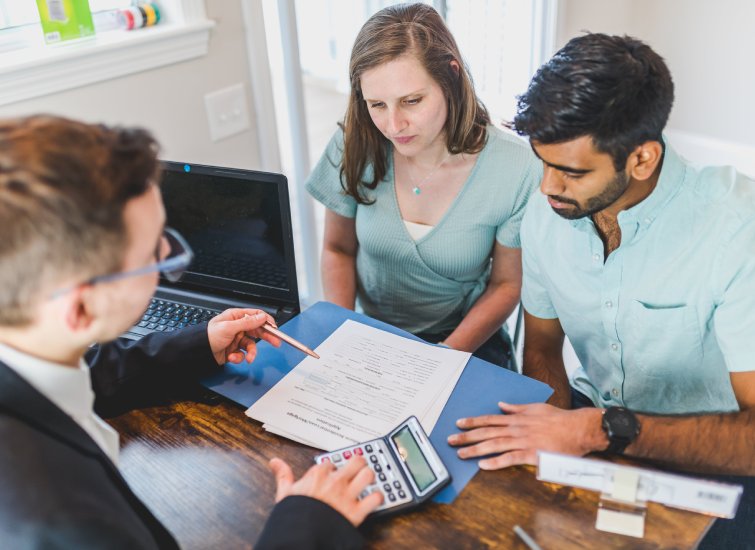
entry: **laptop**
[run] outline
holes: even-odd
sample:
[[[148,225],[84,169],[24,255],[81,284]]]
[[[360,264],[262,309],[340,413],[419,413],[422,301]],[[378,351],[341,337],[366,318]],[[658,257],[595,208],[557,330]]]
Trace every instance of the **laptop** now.
[[[260,308],[273,316],[279,325],[300,312],[288,191],[286,176],[279,174],[174,162],[163,162],[162,194],[167,216],[167,225],[176,230],[187,240],[194,253],[194,259],[180,281],[172,283],[161,277],[155,296],[141,320],[123,336],[132,340],[156,331],[172,331],[207,320],[229,307]]]

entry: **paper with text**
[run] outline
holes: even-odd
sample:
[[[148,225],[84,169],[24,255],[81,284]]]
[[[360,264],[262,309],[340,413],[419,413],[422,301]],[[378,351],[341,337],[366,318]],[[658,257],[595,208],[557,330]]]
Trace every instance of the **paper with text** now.
[[[569,485],[612,495],[616,494],[615,484],[626,478],[616,473],[622,470],[632,471],[637,476],[637,484],[632,493],[637,501],[651,501],[674,507],[724,518],[734,518],[743,490],[742,485],[728,484],[630,466],[626,466],[600,460],[575,457],[538,450],[538,465],[537,476],[538,480]],[[623,488],[619,487],[618,492],[622,494]],[[626,493],[619,495],[625,497]]]
[[[410,415],[417,416],[427,433],[431,432],[441,410],[468,361],[471,354],[407,339],[348,319],[316,349],[321,359],[305,358],[268,392],[246,411],[247,415],[265,424],[266,428],[327,451],[383,436]]]

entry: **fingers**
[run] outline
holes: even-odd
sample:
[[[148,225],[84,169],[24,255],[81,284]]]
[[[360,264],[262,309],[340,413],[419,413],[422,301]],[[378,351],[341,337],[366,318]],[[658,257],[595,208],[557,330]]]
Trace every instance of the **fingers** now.
[[[238,346],[238,351],[233,351],[228,353],[227,362],[237,364],[243,362],[252,363],[256,357],[257,353],[257,348],[255,343],[251,341],[245,343],[242,341],[241,345]],[[234,349],[232,344],[228,349]]]
[[[540,403],[515,405],[499,401],[498,406],[504,414],[486,415],[458,419],[456,423],[457,427],[464,429],[468,429],[486,426],[497,426],[508,425],[517,422],[525,422],[534,416],[546,414],[552,412],[553,406]]]
[[[269,466],[273,473],[276,479],[276,502],[278,502],[290,494],[291,488],[294,482],[294,477],[293,472],[288,464],[284,461],[278,458],[274,458],[269,461]]]
[[[232,308],[226,310],[214,318],[211,322],[216,323],[223,323],[225,332],[253,332],[259,329],[263,325],[267,323],[276,326],[274,319],[268,314],[260,310],[250,309]]]
[[[245,327],[242,329],[247,333],[249,333],[255,337],[266,341],[275,347],[279,347],[281,344],[281,339],[263,328],[266,325],[277,328],[275,321],[271,316],[261,311],[257,311],[253,314],[245,313],[242,319],[249,320],[252,324]],[[256,310],[248,310],[252,311]]]
[[[239,341],[239,349],[244,351],[245,358],[246,362],[250,363],[253,362],[256,357],[257,353],[257,348],[256,344],[253,339],[245,336]]]
[[[213,352],[219,365],[228,362],[237,364],[243,361],[250,363],[255,359],[257,351],[255,343],[252,337],[262,337],[276,347],[280,345],[279,339],[269,334],[260,327],[266,324],[275,325],[274,319],[263,311],[251,309],[232,308],[225,311],[211,320],[208,326],[208,335]]]
[[[268,315],[261,311],[258,311],[252,314],[246,312],[243,317],[231,323],[235,323],[234,328],[239,332],[251,332],[258,329],[268,322]]]
[[[451,435],[447,438],[448,443],[455,446],[466,445],[492,439],[510,437],[513,435],[513,430],[507,427],[485,427]]]
[[[349,481],[344,494],[346,507],[341,510],[350,522],[356,526],[362,523],[368,514],[380,505],[384,498],[381,491],[375,491],[360,500],[359,496],[374,480],[374,473],[363,457],[357,456],[348,460],[345,466],[334,475],[342,477],[341,482]]]
[[[267,331],[262,329],[257,329],[253,334],[257,337],[266,341],[275,347],[280,347],[281,343],[281,339]]]
[[[277,324],[272,316],[260,310],[251,309],[231,308],[223,312],[212,320],[211,323],[223,323],[223,331],[229,338],[231,334],[249,335],[266,341],[276,347],[281,346],[281,339],[262,328],[265,325],[269,325],[274,328],[277,328]],[[248,358],[247,362],[252,362]]]
[[[537,462],[536,450],[532,449],[508,452],[494,457],[483,459],[478,462],[478,466],[484,470],[496,470],[516,465],[527,464],[535,465]]]
[[[458,419],[456,423],[457,427],[464,429],[470,429],[485,426],[500,426],[505,425],[509,422],[507,417],[499,414],[500,415],[487,415]]]
[[[331,506],[355,526],[359,525],[369,513],[379,506],[383,498],[380,492],[372,493],[361,500],[357,497],[374,479],[374,474],[363,457],[357,456],[348,460],[342,468],[338,469],[330,462],[318,464],[312,467],[296,482],[290,467],[280,459],[270,460],[270,467],[276,477],[277,486],[276,495],[276,502],[294,494],[308,496],[322,501]]]
[[[367,467],[366,461],[353,477],[348,486],[349,496],[356,499],[362,492],[365,488],[374,482],[375,475],[371,468]],[[353,458],[350,462],[355,460]]]
[[[498,405],[504,414],[519,414],[523,413],[528,412],[528,409],[531,409],[533,405],[517,405],[511,404],[504,402],[499,402]]]
[[[521,449],[526,446],[511,438],[497,438],[483,441],[476,444],[460,448],[456,453],[460,458],[465,459],[479,457],[499,453],[507,452]]]
[[[362,523],[369,513],[376,509],[383,501],[384,497],[381,491],[374,491],[358,502],[357,506],[352,518],[355,525],[358,525]]]
[[[361,469],[365,467],[367,463],[363,456],[353,456],[347,460],[345,466],[338,471],[338,474],[344,478],[349,481],[353,479]]]
[[[240,352],[235,352],[229,353],[226,358],[226,362],[230,362],[231,363],[236,364],[240,363],[246,359],[246,354]],[[250,363],[252,361],[246,360]]]
[[[225,310],[214,318],[223,321],[230,321],[243,319],[247,317],[255,317],[259,315],[263,316],[266,321],[276,327],[275,322],[271,316],[262,310],[249,308],[230,308]]]

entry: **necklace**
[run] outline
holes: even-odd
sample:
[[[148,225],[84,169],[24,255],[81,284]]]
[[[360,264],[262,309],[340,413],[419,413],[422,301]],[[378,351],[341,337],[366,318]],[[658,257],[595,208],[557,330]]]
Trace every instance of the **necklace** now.
[[[418,196],[421,194],[421,186],[425,185],[428,181],[443,165],[450,157],[451,153],[449,152],[439,163],[436,167],[431,170],[426,176],[422,178],[419,182],[414,178],[409,169],[409,163],[407,157],[407,173],[413,185],[412,190],[413,193]]]

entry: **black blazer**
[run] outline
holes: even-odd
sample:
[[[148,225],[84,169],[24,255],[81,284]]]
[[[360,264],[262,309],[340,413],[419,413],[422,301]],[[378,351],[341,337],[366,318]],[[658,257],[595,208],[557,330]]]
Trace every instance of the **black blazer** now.
[[[6,365],[0,361],[0,540],[6,548],[88,548],[128,549],[178,548],[175,539],[131,490],[115,466],[83,429]],[[104,416],[128,409],[145,398],[145,388],[166,389],[177,374],[192,380],[216,367],[206,338],[206,324],[172,333],[150,335],[137,342],[122,340],[93,348],[88,355],[97,412]],[[329,506],[305,497],[289,497],[276,507],[258,542],[258,548],[352,548],[361,546],[362,540],[357,530]]]

